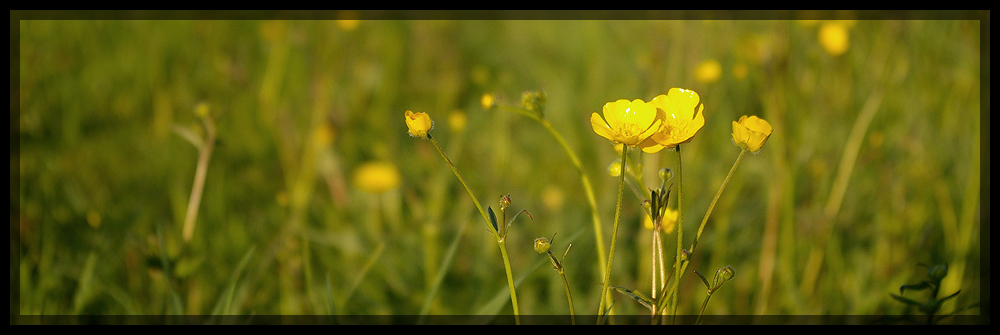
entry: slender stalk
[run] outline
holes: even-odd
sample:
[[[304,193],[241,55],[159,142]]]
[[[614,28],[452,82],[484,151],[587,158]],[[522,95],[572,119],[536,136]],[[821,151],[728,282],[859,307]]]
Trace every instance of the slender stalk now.
[[[677,227],[677,240],[675,261],[674,268],[674,279],[671,290],[670,301],[670,312],[674,317],[674,322],[676,322],[676,316],[678,289],[679,283],[682,273],[681,265],[683,229],[683,211],[682,174],[682,164],[681,147],[678,145],[676,149],[678,161],[677,163],[678,171],[677,175],[678,179],[678,204],[677,208],[678,212]]]
[[[569,146],[561,134],[554,129],[549,121],[545,119],[536,119],[556,140],[567,154],[574,166],[579,171],[581,180],[587,200],[588,205],[590,208],[592,216],[592,220],[596,241],[596,246],[598,253],[598,258],[599,264],[604,264],[606,257],[604,250],[604,245],[603,234],[600,232],[602,227],[600,218],[598,214],[595,195],[588,176],[585,172],[579,159]]]
[[[604,310],[609,289],[610,275],[616,243],[616,237],[620,218],[625,181],[625,174],[624,172],[619,175],[619,185],[616,208],[611,244],[611,248],[609,254],[607,266],[605,272],[601,297],[600,309],[598,315],[598,324],[604,314]],[[626,160],[629,146],[623,146],[622,153],[622,159],[623,165]]]
[[[658,255],[656,251],[658,245],[657,241],[659,238],[659,225],[654,221],[653,233],[651,247],[651,254],[652,258],[651,269],[651,295],[655,298],[657,295],[657,265]],[[655,316],[655,308],[653,311]]]
[[[696,237],[689,250],[689,254],[693,254],[715,205],[723,192],[745,154],[747,150],[743,149],[734,163],[727,176],[714,197],[699,227]],[[674,296],[676,296],[677,283],[682,277],[689,263],[685,262],[680,267],[680,271],[676,272],[678,281],[675,281],[670,293]],[[678,210],[680,211],[680,187],[678,187]],[[680,212],[678,213],[678,229],[680,229]],[[678,173],[678,178],[680,178],[680,170]],[[679,162],[677,166],[681,166]],[[673,308],[677,308],[675,304]]]
[[[747,149],[743,149],[734,163],[725,179],[712,201],[700,225],[693,243],[689,252],[693,254],[699,240],[710,216],[718,200],[734,173],[734,172],[747,151]]]
[[[605,264],[606,260],[601,220],[597,210],[596,198],[588,176],[584,170],[579,159],[569,146],[562,135],[554,128],[548,120],[541,117],[536,114],[520,108],[505,106],[497,106],[498,108],[526,116],[540,123],[556,140],[569,157],[575,168],[579,171],[581,182],[583,186],[588,205],[590,207],[593,226],[596,242],[596,247],[598,255],[598,266]]]
[[[711,296],[711,294],[708,294],[702,304],[700,310],[698,317],[696,320],[695,325],[699,324],[703,315],[704,311]]]
[[[563,281],[567,296],[572,325],[576,325],[575,312],[573,301],[570,290],[567,278],[562,267],[558,271]],[[555,257],[549,251],[550,257]]]
[[[207,173],[207,169],[215,144],[216,134],[214,124],[210,117],[204,117],[204,122],[207,134],[205,141],[199,149],[199,159],[196,169],[196,173],[183,228],[183,238],[184,242],[188,242],[192,238],[197,216],[197,214],[204,188]]]
[[[458,179],[462,184],[472,199],[475,205],[482,216],[489,229],[498,240],[500,239],[498,232],[494,231],[490,220],[478,199],[474,194],[466,181],[457,168],[448,157],[433,137],[428,133],[426,138],[430,141],[452,170]]]
[[[520,326],[519,312],[515,287],[506,246],[506,240],[500,240],[498,242],[503,260],[509,288],[511,296],[513,311],[515,318],[515,323]]]
[[[438,151],[467,191],[483,218],[488,227],[488,230],[493,234],[496,239],[502,255],[511,296],[512,305],[516,324],[520,325],[519,310],[516,295],[515,287],[509,261],[504,238],[497,231],[492,228],[492,224],[486,213],[483,209],[479,201],[464,178],[433,137],[428,132],[427,138]]]

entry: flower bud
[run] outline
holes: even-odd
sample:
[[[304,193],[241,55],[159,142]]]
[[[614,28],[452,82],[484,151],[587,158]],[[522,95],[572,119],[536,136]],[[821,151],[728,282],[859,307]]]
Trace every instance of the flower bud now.
[[[537,116],[542,117],[544,109],[547,99],[544,93],[540,91],[536,92],[524,92],[522,96],[521,107],[536,114]]]
[[[501,196],[500,203],[501,210],[502,210],[510,206],[511,203],[510,194]]]
[[[409,110],[405,112],[405,120],[408,128],[408,132],[411,136],[424,139],[428,137],[428,133],[433,127],[433,122],[428,114],[422,112],[414,113]]]
[[[547,253],[550,249],[550,242],[547,238],[543,237],[539,237],[534,240],[534,250],[539,253]]]
[[[759,152],[762,147],[772,133],[773,129],[767,121],[754,116],[747,117],[745,114],[738,121],[733,121],[732,126],[733,129],[732,136],[734,143],[738,146],[754,153]]]
[[[941,264],[934,266],[929,269],[928,274],[929,278],[933,281],[941,281],[948,273],[948,268],[947,264]]]
[[[672,179],[672,170],[668,168],[662,168],[659,172],[659,177],[664,181]]]
[[[734,270],[731,266],[726,266],[721,268],[717,271],[714,281],[721,283],[727,281],[733,278],[735,274]]]
[[[617,177],[621,174],[622,170],[622,166],[620,162],[616,161],[609,165],[608,170],[609,175],[613,177]]]

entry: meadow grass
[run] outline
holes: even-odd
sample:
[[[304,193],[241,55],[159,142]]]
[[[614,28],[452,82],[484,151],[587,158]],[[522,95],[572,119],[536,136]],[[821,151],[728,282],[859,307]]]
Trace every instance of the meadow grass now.
[[[859,316],[920,314],[889,296],[927,274],[918,264],[948,263],[950,272],[941,285],[942,296],[962,290],[941,308],[945,312],[988,301],[988,264],[989,234],[982,235],[981,192],[988,192],[988,133],[981,134],[982,73],[980,21],[854,21],[847,23],[848,49],[838,56],[826,51],[818,36],[824,21],[359,21],[355,26],[335,21],[19,21],[17,147],[12,154],[12,200],[11,323],[30,322],[22,315],[484,315],[475,322],[504,322],[513,314],[501,256],[464,189],[430,142],[410,138],[402,115],[407,110],[429,113],[434,121],[433,135],[486,207],[506,193],[534,219],[513,222],[506,244],[521,315],[569,315],[564,282],[531,247],[535,237],[557,235],[556,254],[574,245],[563,264],[577,315],[599,315],[605,246],[609,245],[619,180],[606,174],[608,165],[620,157],[607,140],[594,134],[588,119],[606,103],[620,99],[649,99],[674,87],[690,88],[701,95],[706,123],[692,142],[683,146],[684,247],[688,247],[740,149],[732,144],[731,123],[746,114],[767,119],[775,130],[760,154],[745,156],[718,200],[678,289],[677,314],[698,315],[705,298],[703,285],[690,271],[712,273],[729,264],[737,275],[713,295],[704,315],[848,315]],[[650,293],[652,232],[642,228],[642,200],[625,191],[610,284]],[[207,104],[217,140],[204,172],[204,184],[189,240],[184,231],[200,154],[192,139],[210,137],[196,108]],[[498,105],[519,106],[524,91],[545,93],[544,122],[480,104],[483,94],[493,94]],[[357,181],[358,168],[368,162],[390,163],[399,177],[388,189],[372,191]],[[642,156],[642,178],[651,184],[661,166],[676,169],[678,154],[667,151]],[[648,315],[646,308],[611,289],[616,315]],[[699,81],[696,68],[708,59],[721,63],[721,75]],[[663,234],[669,272],[677,235]],[[595,221],[603,230],[603,246],[595,241]],[[594,189],[596,214],[584,188]]]

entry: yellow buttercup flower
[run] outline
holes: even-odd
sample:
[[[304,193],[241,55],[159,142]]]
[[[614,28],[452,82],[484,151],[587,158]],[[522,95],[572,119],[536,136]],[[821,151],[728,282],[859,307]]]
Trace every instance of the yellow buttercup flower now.
[[[833,56],[839,56],[845,53],[849,47],[849,38],[848,27],[845,23],[837,21],[825,22],[820,28],[818,38],[821,45],[826,52]]]
[[[632,101],[622,99],[605,104],[603,110],[604,118],[594,112],[591,117],[591,122],[594,132],[615,144],[619,143],[633,147],[640,145],[660,128],[661,121],[657,116],[657,110],[651,103],[647,103],[640,99],[636,99]]]
[[[385,162],[368,162],[358,167],[355,171],[353,180],[356,187],[366,192],[377,194],[383,193],[398,187],[401,182],[401,177],[395,165]]]
[[[467,116],[465,112],[461,110],[454,110],[449,116],[448,121],[451,131],[457,133],[462,131],[466,127],[467,121]]]
[[[773,129],[769,123],[765,120],[761,119],[756,116],[749,116],[744,115],[738,121],[733,121],[733,131],[732,135],[734,143],[740,147],[748,150],[754,153],[758,152],[772,133]]]
[[[659,116],[664,120],[661,129],[648,138],[642,146],[644,152],[654,153],[666,148],[673,148],[680,144],[689,142],[693,137],[705,124],[703,113],[704,105],[700,103],[700,96],[695,91],[679,88],[671,88],[667,94],[658,96],[650,102],[658,111]]]
[[[492,109],[495,105],[495,97],[491,94],[484,94],[481,98],[481,104],[484,110],[488,110]]]
[[[667,234],[671,233],[675,230],[677,221],[678,211],[668,208],[666,208],[663,216],[661,220],[661,231]],[[644,215],[644,228],[651,231],[654,227],[652,219],[649,215]]]
[[[405,121],[410,135],[419,138],[427,138],[429,131],[433,128],[433,123],[428,114],[422,112],[414,113],[409,110],[405,112]]]
[[[720,79],[722,72],[722,66],[720,62],[714,59],[710,59],[704,61],[695,68],[695,77],[697,81],[705,84],[714,83]]]

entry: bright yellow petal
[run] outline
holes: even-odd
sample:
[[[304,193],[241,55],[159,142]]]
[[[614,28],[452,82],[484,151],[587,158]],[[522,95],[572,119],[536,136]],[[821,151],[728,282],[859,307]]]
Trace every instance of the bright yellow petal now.
[[[606,122],[596,113],[592,113],[591,119],[591,123],[594,130],[598,135],[607,139],[613,142],[616,142],[616,140],[613,132]]]
[[[732,134],[735,144],[744,149],[747,149],[747,144],[750,135],[748,130],[744,124],[747,117],[743,116],[739,121],[740,122],[734,121],[733,124],[733,132]]]
[[[649,153],[656,153],[662,150],[664,146],[658,143],[651,137],[645,140],[637,146],[644,152]]]
[[[749,130],[757,132],[768,135],[774,130],[769,123],[765,120],[759,118],[755,116],[751,116],[746,119],[745,125]]]
[[[636,99],[629,103],[624,115],[623,126],[628,126],[626,124],[636,127],[643,131],[647,130],[652,124],[656,118],[656,108],[652,105],[647,103],[640,99]]]
[[[658,119],[654,119],[653,124],[646,129],[647,130],[642,133],[641,133],[639,137],[643,139],[643,141],[647,140],[653,135],[661,130],[662,126],[662,121]]]
[[[695,110],[700,102],[700,98],[698,94],[691,90],[676,88],[671,88],[666,95],[662,95],[658,96],[651,101],[656,107],[664,111],[668,120],[673,119],[692,120],[695,115]]]
[[[603,109],[603,114],[608,126],[614,131],[620,131],[623,121],[623,115],[629,104],[628,100],[621,99],[614,102],[606,103]]]

